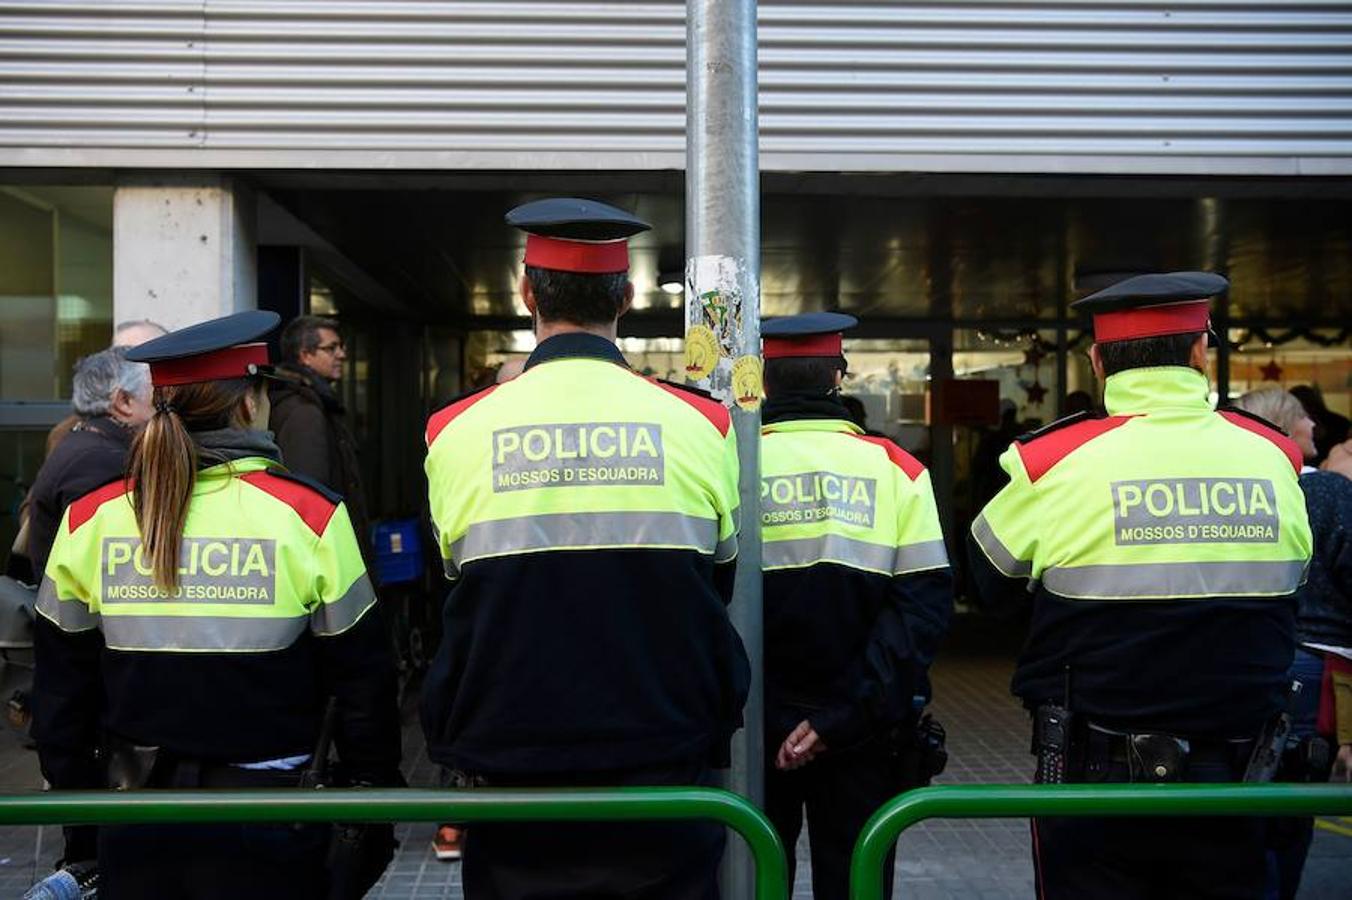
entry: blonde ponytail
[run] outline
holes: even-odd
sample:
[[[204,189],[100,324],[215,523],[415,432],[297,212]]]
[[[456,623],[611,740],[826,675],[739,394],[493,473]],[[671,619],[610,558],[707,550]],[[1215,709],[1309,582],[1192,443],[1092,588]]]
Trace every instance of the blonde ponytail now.
[[[238,416],[252,383],[246,379],[218,382],[208,382],[172,387],[157,387],[153,394],[155,413],[132,444],[127,473],[133,484],[133,506],[142,544],[142,555],[151,567],[155,584],[163,591],[173,593],[179,585],[179,564],[184,528],[199,465],[199,452],[191,432],[231,427]]]

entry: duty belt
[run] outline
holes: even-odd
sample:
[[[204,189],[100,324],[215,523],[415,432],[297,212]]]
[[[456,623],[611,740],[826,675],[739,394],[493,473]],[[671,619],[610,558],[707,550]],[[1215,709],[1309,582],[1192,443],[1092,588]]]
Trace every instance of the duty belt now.
[[[1125,767],[1132,782],[1156,782],[1241,780],[1256,741],[1251,738],[1230,739],[1185,737],[1161,733],[1127,733],[1106,728],[1090,722],[1077,743],[1082,743],[1080,767],[1088,779],[1115,766]],[[1200,774],[1204,770],[1211,770],[1207,778],[1187,777]]]

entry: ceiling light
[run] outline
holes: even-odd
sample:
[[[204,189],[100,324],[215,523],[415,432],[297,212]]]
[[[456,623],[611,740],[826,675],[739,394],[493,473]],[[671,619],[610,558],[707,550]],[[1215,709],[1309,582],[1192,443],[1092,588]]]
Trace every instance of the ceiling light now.
[[[661,291],[669,295],[676,296],[680,295],[684,293],[684,280],[682,275],[678,273],[662,273],[658,279],[658,286]]]

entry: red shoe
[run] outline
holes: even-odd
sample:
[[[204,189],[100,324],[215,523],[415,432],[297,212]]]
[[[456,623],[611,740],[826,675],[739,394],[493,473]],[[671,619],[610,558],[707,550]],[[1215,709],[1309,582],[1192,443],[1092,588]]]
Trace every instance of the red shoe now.
[[[463,832],[460,828],[450,825],[441,825],[438,829],[432,845],[436,858],[441,861],[448,861],[459,860],[463,854],[461,848]]]

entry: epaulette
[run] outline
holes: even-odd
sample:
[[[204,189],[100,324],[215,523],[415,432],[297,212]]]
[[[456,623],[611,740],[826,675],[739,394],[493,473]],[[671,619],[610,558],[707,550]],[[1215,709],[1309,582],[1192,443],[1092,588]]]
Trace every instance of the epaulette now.
[[[74,501],[68,506],[68,530],[72,533],[92,518],[100,507],[110,501],[126,495],[135,486],[120,475],[113,478]]]
[[[1095,414],[1089,411],[1079,411],[1054,421],[1035,430],[1018,435],[1014,440],[1021,444],[1025,444],[1058,430],[1088,419],[1096,418]]]
[[[1280,449],[1298,474],[1302,470],[1304,463],[1304,455],[1297,444],[1279,427],[1261,416],[1243,409],[1228,406],[1217,410],[1218,414],[1235,425],[1267,439]]]
[[[264,470],[245,473],[239,476],[241,480],[282,502],[295,511],[309,528],[317,535],[322,535],[342,499],[342,497],[302,476],[279,470]]]
[[[1044,427],[1016,438],[1015,444],[1030,482],[1036,482],[1062,460],[1081,447],[1130,421],[1135,416],[1108,416],[1085,412],[1080,412],[1060,419]]]
[[[268,469],[268,474],[305,486],[316,492],[335,505],[344,502],[344,496],[323,483],[307,475],[283,469]]]
[[[1266,418],[1248,410],[1231,405],[1227,405],[1216,409],[1217,413],[1227,417],[1232,414],[1236,416],[1241,416],[1267,428],[1283,436],[1288,436],[1284,429]]]
[[[915,481],[925,470],[925,466],[888,436],[874,433],[856,434],[850,433],[853,437],[878,446],[883,449],[892,463],[901,469],[911,481]]]
[[[731,418],[728,409],[708,392],[687,385],[653,377],[648,379],[654,384],[696,409],[725,437],[731,427]]]
[[[438,410],[432,413],[428,420],[425,435],[426,445],[430,447],[435,439],[448,424],[453,420],[476,403],[491,394],[499,385],[493,384],[471,390],[460,395]]]
[[[690,393],[709,401],[718,402],[711,392],[705,390],[683,382],[678,382],[660,378],[654,378],[655,381],[665,386],[682,390]]]

